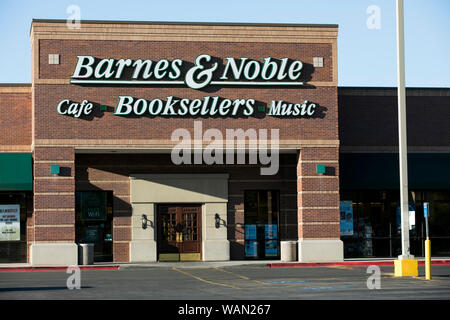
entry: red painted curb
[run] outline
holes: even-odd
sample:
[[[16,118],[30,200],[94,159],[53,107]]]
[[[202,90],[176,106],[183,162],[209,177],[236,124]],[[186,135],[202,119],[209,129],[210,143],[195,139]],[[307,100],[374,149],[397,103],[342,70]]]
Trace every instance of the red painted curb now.
[[[8,271],[12,272],[33,271],[65,271],[69,268],[67,267],[0,267],[0,272],[6,272]],[[84,271],[89,270],[119,270],[120,266],[118,265],[115,265],[111,266],[77,266],[79,269]]]
[[[293,267],[317,267],[340,266],[369,266],[373,265],[380,266],[393,266],[395,261],[350,261],[346,262],[332,262],[328,263],[324,262],[310,263],[298,263],[294,262],[290,263],[291,262],[281,263],[270,263],[266,264],[267,269],[268,268]],[[450,265],[450,260],[434,260],[430,263],[433,265]],[[418,261],[419,265],[423,266],[426,263],[423,261]]]

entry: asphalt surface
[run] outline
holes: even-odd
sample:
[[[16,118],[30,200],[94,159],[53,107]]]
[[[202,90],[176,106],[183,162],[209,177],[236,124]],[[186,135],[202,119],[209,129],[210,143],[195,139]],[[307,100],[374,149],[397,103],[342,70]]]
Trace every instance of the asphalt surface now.
[[[262,265],[243,265],[238,266],[207,268],[182,268],[172,267],[144,268],[140,267],[126,268],[115,271],[111,270],[81,271],[81,289],[68,290],[67,279],[72,275],[62,271],[6,272],[0,272],[0,300],[33,299],[86,299],[90,300],[103,299],[198,300],[260,300],[337,299],[342,300],[407,299],[450,299],[450,266],[432,266],[433,279],[429,281],[423,280],[424,268],[419,266],[419,278],[393,278],[393,267],[381,267],[380,289],[368,289],[367,280],[373,273],[367,274],[367,267],[332,267],[268,268]]]

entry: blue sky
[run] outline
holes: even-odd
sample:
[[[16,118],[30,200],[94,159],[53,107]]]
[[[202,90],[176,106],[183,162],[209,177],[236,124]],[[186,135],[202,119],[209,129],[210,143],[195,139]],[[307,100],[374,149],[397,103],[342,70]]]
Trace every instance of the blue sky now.
[[[66,12],[68,6],[74,4],[80,6],[82,19],[91,20],[189,21],[208,22],[302,23],[339,24],[338,51],[338,74],[340,86],[396,86],[396,63],[395,0],[228,0],[224,1],[204,0],[70,0],[49,1],[43,0],[20,1],[16,0],[0,0],[0,83],[24,83],[31,81],[29,32],[32,19],[65,19],[69,16]],[[448,60],[450,49],[450,0],[405,0],[406,85],[412,87],[450,87],[450,64]],[[366,23],[371,15],[367,13],[368,6],[376,5],[381,10],[380,29],[369,29]]]

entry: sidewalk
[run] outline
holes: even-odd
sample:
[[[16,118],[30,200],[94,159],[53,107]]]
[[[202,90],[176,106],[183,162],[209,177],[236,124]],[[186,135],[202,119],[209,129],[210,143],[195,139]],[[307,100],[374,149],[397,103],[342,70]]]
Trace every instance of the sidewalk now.
[[[277,260],[262,260],[254,261],[250,260],[228,261],[206,262],[201,261],[195,262],[164,262],[142,263],[96,263],[93,265],[87,265],[77,266],[82,270],[114,270],[140,268],[172,268],[185,269],[194,268],[198,269],[205,268],[225,267],[249,265],[262,265],[269,268],[304,267],[318,267],[341,266],[349,266],[360,267],[373,265],[382,266],[393,266],[395,258],[363,258],[359,259],[346,259],[341,262],[313,262],[309,263],[303,262],[284,262]],[[14,263],[10,264],[0,264],[0,272],[5,271],[67,271],[67,266],[35,266],[25,263]],[[450,265],[450,257],[432,258],[432,265]],[[417,258],[420,266],[424,264],[424,258]]]

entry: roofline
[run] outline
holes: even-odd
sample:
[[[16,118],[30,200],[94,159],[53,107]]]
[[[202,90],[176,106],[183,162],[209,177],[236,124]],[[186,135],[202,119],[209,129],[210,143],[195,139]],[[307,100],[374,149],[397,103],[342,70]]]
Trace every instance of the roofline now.
[[[31,94],[32,92],[32,85],[29,83],[0,83],[0,94],[24,94],[22,93]]]
[[[155,25],[161,24],[176,25],[187,25],[210,26],[210,25],[217,26],[259,26],[282,27],[307,27],[330,28],[338,28],[338,24],[311,24],[269,23],[252,23],[230,22],[190,22],[168,21],[138,21],[116,20],[80,20],[80,24],[132,24]],[[68,21],[64,19],[32,19],[32,23],[65,23]]]
[[[359,90],[357,89],[366,90],[397,90],[398,87],[393,87],[365,86],[338,86],[338,89],[351,90]],[[406,87],[407,90],[450,90],[450,87]]]
[[[30,87],[33,85],[30,83],[0,83],[0,87]]]

